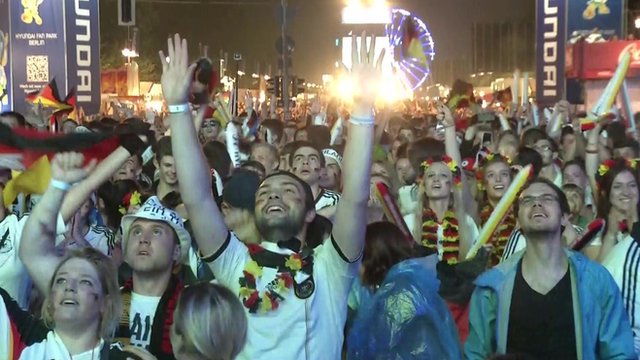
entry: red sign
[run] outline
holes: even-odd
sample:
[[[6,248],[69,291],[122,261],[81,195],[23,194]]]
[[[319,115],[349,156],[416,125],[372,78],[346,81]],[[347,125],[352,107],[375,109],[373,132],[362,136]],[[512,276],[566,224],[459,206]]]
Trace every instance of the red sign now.
[[[607,42],[588,44],[583,42],[569,46],[566,51],[566,78],[578,78],[584,80],[607,79],[611,78],[617,67],[620,58],[625,51],[631,51],[631,63],[627,75],[628,78],[636,77],[640,76],[640,41],[611,41]]]

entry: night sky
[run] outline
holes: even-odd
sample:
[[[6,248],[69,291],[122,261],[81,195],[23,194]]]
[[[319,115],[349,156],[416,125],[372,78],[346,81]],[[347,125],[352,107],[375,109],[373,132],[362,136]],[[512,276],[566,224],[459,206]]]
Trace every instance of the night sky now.
[[[275,6],[280,1],[270,0],[239,0],[265,4],[242,5],[198,4],[194,1],[173,1],[168,3],[145,0],[138,0],[137,16],[140,22],[142,16],[153,20],[151,26],[141,30],[141,41],[149,54],[143,52],[141,56],[156,56],[157,47],[166,45],[166,35],[176,32],[183,34],[194,44],[191,50],[197,56],[197,43],[209,44],[211,57],[217,57],[220,48],[229,53],[240,52],[245,55],[247,73],[255,71],[256,64],[260,61],[263,70],[270,62],[275,69],[276,59],[275,42],[279,31]],[[446,59],[471,56],[471,22],[489,22],[534,20],[534,0],[398,0],[389,3],[395,7],[400,7],[413,12],[423,19],[431,29],[436,45],[437,58]],[[335,59],[335,38],[345,35],[348,30],[340,24],[340,12],[346,0],[289,0],[290,5],[297,10],[292,22],[290,33],[297,44],[293,60],[293,72],[319,83],[321,73],[331,72]],[[102,37],[111,36],[116,33],[123,34],[123,29],[115,26],[116,2],[112,0],[101,0]]]

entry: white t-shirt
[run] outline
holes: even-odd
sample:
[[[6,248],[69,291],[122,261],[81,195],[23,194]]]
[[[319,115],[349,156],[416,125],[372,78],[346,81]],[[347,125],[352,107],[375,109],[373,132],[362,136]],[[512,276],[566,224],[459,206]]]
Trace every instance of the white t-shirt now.
[[[314,249],[314,258],[313,275],[316,289],[308,299],[297,298],[292,288],[280,303],[278,309],[264,313],[250,314],[246,308],[248,319],[248,329],[246,345],[237,359],[265,360],[280,359],[340,359],[343,341],[343,334],[347,311],[347,300],[352,281],[357,275],[360,262],[348,263],[340,255],[331,239],[326,239],[323,243]],[[238,295],[240,288],[239,281],[246,263],[250,258],[247,247],[231,233],[229,242],[217,259],[209,264],[217,280]],[[264,267],[262,276],[255,282],[261,297],[266,286],[276,278],[276,269]],[[280,249],[275,243],[262,242],[261,246],[270,251],[287,255],[294,253],[289,250]]]
[[[325,189],[321,189],[320,193],[315,201],[315,206],[316,212],[326,208],[337,205],[341,197],[340,193]]]
[[[59,360],[93,360],[100,359],[100,353],[104,345],[104,341],[100,339],[100,343],[93,349],[76,355],[70,356],[69,351],[55,331],[49,331],[47,335],[46,339],[41,342],[32,345],[24,349],[19,359],[22,360],[48,360],[52,359]]]
[[[0,224],[0,287],[4,288],[19,305],[25,310],[28,306],[31,283],[30,278],[26,269],[19,257],[19,248],[23,230],[29,216],[25,216],[20,219],[15,215],[9,214]],[[58,214],[57,231],[58,235],[65,233],[65,226],[62,217]]]
[[[147,349],[150,343],[153,322],[157,307],[160,301],[161,297],[147,296],[142,295],[132,292],[131,305],[129,315],[129,323],[131,336],[130,343],[131,345],[141,347]]]

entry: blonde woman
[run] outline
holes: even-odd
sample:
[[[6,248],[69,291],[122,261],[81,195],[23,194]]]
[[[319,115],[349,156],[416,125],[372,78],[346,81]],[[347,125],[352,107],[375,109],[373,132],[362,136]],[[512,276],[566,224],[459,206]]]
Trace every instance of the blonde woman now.
[[[46,360],[50,359],[63,360],[108,359],[110,338],[114,330],[121,312],[121,300],[116,276],[117,270],[111,259],[94,248],[87,247],[77,250],[71,250],[60,262],[53,273],[43,305],[42,312],[43,321],[38,320],[27,312],[20,309],[6,292],[2,292],[4,306],[0,306],[0,334],[6,333],[11,324],[18,330],[11,342],[5,342],[4,347],[0,347],[0,358],[6,359],[15,358],[33,360]],[[20,354],[17,350],[23,347],[19,344],[27,345]]]
[[[247,320],[245,312],[240,302],[232,292],[224,286],[208,283],[200,283],[185,288],[181,293],[174,316],[174,322],[171,329],[171,341],[176,359],[181,360],[232,360],[238,355],[244,346],[246,340],[247,326]],[[152,360],[156,358],[145,350],[139,348],[128,346],[125,351],[144,360]]]
[[[404,217],[407,224],[413,231],[414,239],[423,246],[438,253],[439,260],[452,264],[464,259],[474,240],[478,235],[477,225],[469,213],[468,205],[474,201],[467,190],[467,183],[463,173],[458,165],[460,161],[460,156],[453,119],[450,111],[444,104],[439,104],[440,117],[445,129],[445,143],[446,155],[440,156],[436,155],[426,159],[422,162],[418,172],[419,194],[416,212]]]

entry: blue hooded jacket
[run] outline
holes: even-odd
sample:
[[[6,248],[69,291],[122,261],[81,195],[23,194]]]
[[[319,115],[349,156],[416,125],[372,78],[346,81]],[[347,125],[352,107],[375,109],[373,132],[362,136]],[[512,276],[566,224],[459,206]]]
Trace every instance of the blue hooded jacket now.
[[[623,305],[620,292],[612,277],[604,267],[573,251],[565,250],[569,258],[577,352],[578,358],[583,360],[598,359],[636,359],[633,343],[633,336],[629,320]],[[494,354],[506,354],[509,312],[517,266],[526,249],[513,255],[503,263],[484,273],[475,281],[476,287],[471,299],[469,319],[470,325],[470,332],[464,346],[464,354],[467,359],[486,359]]]

